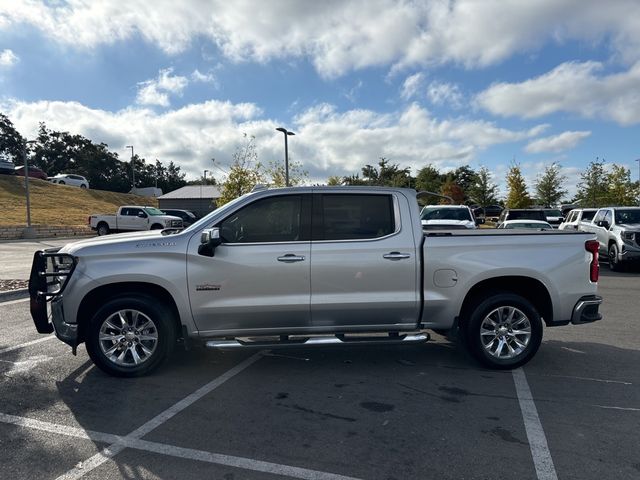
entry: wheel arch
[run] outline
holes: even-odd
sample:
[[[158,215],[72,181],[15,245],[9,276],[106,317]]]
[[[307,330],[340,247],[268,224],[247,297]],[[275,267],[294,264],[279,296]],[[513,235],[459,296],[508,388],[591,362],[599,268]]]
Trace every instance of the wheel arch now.
[[[161,286],[156,284],[144,282],[120,282],[97,287],[86,294],[82,300],[78,308],[77,318],[78,326],[78,343],[83,342],[87,323],[100,304],[102,304],[109,299],[124,294],[128,294],[133,295],[140,294],[152,297],[157,301],[165,304],[171,311],[177,339],[182,337],[182,325],[178,307],[171,293]]]
[[[550,325],[553,321],[553,305],[551,297],[548,290],[544,284],[538,280],[530,277],[520,276],[503,276],[483,280],[472,287],[468,292],[463,302],[459,314],[458,321],[461,326],[468,318],[473,305],[485,298],[489,295],[495,293],[511,293],[521,296],[526,299],[536,308],[546,325]]]

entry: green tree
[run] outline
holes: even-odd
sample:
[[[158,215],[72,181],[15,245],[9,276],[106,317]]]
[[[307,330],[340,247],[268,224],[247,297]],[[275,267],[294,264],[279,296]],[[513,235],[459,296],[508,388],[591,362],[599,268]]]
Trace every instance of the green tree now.
[[[380,186],[403,187],[411,187],[413,184],[409,168],[400,168],[398,164],[390,164],[386,158],[382,157],[378,163],[378,168],[368,164],[362,168],[362,180],[358,175],[344,178],[343,183],[350,185],[371,185]]]
[[[435,193],[440,192],[444,179],[440,172],[431,164],[428,165],[420,169],[417,174],[415,181],[415,187],[417,191],[427,191]]]
[[[636,205],[638,201],[639,189],[637,182],[632,182],[630,170],[622,166],[614,164],[607,175],[608,185],[607,199],[609,204],[614,205],[625,206]]]
[[[10,119],[4,114],[0,113],[0,156],[6,157],[11,160],[17,165],[23,165],[23,147],[25,144],[25,140],[15,128]]]
[[[557,205],[568,191],[564,188],[567,178],[561,172],[561,168],[558,163],[554,162],[550,165],[546,166],[543,172],[537,177],[535,185],[537,200],[541,205],[550,207]]]
[[[464,203],[470,203],[469,193],[476,181],[477,177],[477,172],[472,169],[469,165],[464,165],[459,167],[452,172],[450,174],[454,182],[463,190],[464,196]]]
[[[468,197],[471,202],[483,207],[496,204],[498,201],[497,197],[498,193],[498,188],[493,181],[491,173],[487,167],[482,166],[475,176],[475,181],[469,188],[468,193]]]
[[[265,175],[262,167],[258,160],[257,152],[254,137],[249,137],[245,134],[246,141],[244,146],[238,146],[233,155],[233,161],[226,179],[222,185],[221,196],[216,202],[219,207],[236,198],[249,192],[257,185],[265,182]]]
[[[511,164],[506,176],[507,188],[507,196],[505,204],[507,208],[527,208],[531,205],[531,201],[524,178],[523,178],[520,166],[515,162]]]
[[[271,178],[271,185],[278,187],[286,187],[286,176],[285,165],[281,162],[275,162],[271,161],[265,172],[267,176]],[[289,186],[296,186],[305,183],[308,178],[308,172],[304,170],[300,162],[290,161],[289,164]]]
[[[327,185],[330,186],[339,186],[343,185],[343,177],[335,176],[330,176],[327,180]]]
[[[588,166],[581,174],[581,181],[578,185],[577,193],[574,199],[577,202],[583,207],[597,207],[606,205],[608,202],[608,185],[609,181],[607,173],[604,166],[604,160],[597,159],[591,162]]]

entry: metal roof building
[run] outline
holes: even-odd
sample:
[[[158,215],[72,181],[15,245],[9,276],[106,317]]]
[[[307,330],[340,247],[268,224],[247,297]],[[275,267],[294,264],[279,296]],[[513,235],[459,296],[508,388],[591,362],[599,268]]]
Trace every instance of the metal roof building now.
[[[199,186],[201,185],[195,185],[191,186],[186,186],[158,197],[159,209],[178,209],[189,210],[201,217],[212,211],[216,208],[216,201],[221,195],[219,188],[213,185]]]

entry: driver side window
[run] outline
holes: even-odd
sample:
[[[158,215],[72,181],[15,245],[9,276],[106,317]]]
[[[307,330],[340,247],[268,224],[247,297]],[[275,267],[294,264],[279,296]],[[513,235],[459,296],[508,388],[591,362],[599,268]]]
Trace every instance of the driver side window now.
[[[301,240],[301,225],[302,197],[298,195],[290,195],[286,196],[270,197],[256,201],[234,213],[220,223],[221,240],[227,244],[240,243],[291,242]]]

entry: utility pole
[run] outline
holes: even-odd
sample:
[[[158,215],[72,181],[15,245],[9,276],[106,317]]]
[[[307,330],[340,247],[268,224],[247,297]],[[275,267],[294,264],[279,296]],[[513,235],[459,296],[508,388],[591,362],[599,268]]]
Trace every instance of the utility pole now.
[[[133,145],[129,145],[124,148],[130,148],[131,150],[131,157],[132,177],[132,190],[135,189],[135,173],[134,154],[134,147]]]
[[[26,206],[26,214],[27,226],[23,233],[23,238],[32,238],[35,236],[32,228],[31,221],[30,203],[29,176],[29,168],[27,152],[27,145],[30,144],[36,143],[35,139],[25,142],[23,146],[23,158],[24,166],[25,184]]]

